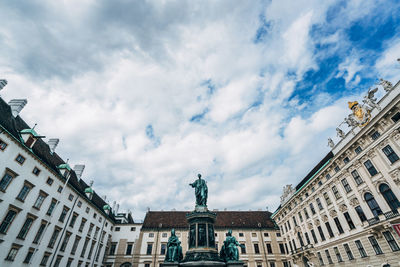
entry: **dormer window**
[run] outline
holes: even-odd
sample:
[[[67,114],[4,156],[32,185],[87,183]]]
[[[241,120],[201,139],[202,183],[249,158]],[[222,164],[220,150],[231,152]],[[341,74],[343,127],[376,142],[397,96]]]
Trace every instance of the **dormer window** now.
[[[66,178],[71,170],[70,166],[66,163],[62,164],[61,163],[58,167],[59,170],[62,176]]]
[[[40,136],[36,133],[34,129],[25,129],[20,132],[21,137],[23,140],[23,141],[28,148],[32,148],[35,143],[39,138],[43,138],[45,136]]]

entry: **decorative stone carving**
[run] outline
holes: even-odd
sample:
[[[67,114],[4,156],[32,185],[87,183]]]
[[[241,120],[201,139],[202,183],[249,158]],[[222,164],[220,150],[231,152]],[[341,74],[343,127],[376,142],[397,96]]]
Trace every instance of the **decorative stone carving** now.
[[[350,200],[350,205],[354,206],[352,207],[359,205],[359,202],[357,198],[354,198]]]
[[[332,139],[330,138],[328,138],[328,146],[331,148],[333,148],[335,145]]]
[[[315,225],[318,226],[320,225],[320,223],[319,219],[315,219],[314,222]]]
[[[378,80],[380,80],[379,85],[381,85],[386,92],[390,92],[393,88],[393,84],[390,82],[381,78]]]
[[[328,216],[327,215],[323,215],[322,217],[322,221],[325,222],[329,221],[328,220]]]
[[[292,184],[290,184],[283,187],[283,194],[282,194],[280,203],[283,204],[288,200],[289,200],[291,196],[295,193],[296,190],[293,187],[292,189]]]
[[[337,214],[336,210],[330,210],[329,213],[331,217],[336,217],[337,215]]]
[[[378,88],[374,88],[374,89],[369,88],[367,93],[368,94],[364,96],[363,103],[364,103],[369,106],[371,110],[374,108],[378,108],[376,109],[381,110],[381,108],[377,103],[377,98],[375,98],[375,94],[378,90]]]
[[[312,223],[308,223],[308,229],[313,229],[313,224]]]
[[[342,130],[338,127],[336,128],[337,136],[340,137],[342,139],[344,139],[345,138],[345,134],[343,130]]]
[[[341,205],[340,205],[339,209],[341,213],[342,211],[342,213],[347,211],[348,210],[347,205],[343,204]]]

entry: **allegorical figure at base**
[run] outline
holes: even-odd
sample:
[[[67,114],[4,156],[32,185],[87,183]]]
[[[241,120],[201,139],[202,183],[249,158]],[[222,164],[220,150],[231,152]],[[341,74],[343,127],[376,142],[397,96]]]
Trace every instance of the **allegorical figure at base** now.
[[[221,249],[220,254],[220,258],[226,262],[229,261],[238,261],[239,257],[238,246],[242,247],[243,245],[238,243],[236,239],[232,234],[232,230],[228,230],[227,236]]]
[[[172,229],[171,231],[171,235],[168,240],[167,247],[167,251],[165,259],[165,262],[178,262],[182,260],[183,258],[182,248],[180,244],[182,244],[181,243],[175,233],[175,229]]]

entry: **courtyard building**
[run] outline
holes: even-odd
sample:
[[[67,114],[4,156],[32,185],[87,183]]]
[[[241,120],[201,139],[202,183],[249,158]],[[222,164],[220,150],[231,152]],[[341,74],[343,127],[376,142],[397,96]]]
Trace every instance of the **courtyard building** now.
[[[342,138],[335,146],[330,139],[332,149],[296,187],[289,185],[284,188],[284,193],[281,198],[281,204],[272,217],[279,226],[284,239],[285,244],[290,250],[290,261],[294,264],[301,266],[400,266],[400,244],[399,233],[394,230],[400,222],[399,210],[400,204],[400,142],[400,86],[398,82],[394,87],[387,91],[378,103],[378,107],[372,109],[370,121],[360,127],[356,126],[346,134],[338,133]],[[349,102],[349,107],[353,107],[355,102]]]

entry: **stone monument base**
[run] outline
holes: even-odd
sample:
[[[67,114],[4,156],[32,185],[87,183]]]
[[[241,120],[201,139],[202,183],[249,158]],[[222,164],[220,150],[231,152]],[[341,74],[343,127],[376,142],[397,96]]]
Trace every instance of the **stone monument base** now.
[[[226,262],[226,267],[243,267],[244,263],[241,261],[230,261]]]
[[[199,261],[180,262],[182,263],[175,262],[166,262],[162,264],[161,263],[161,267],[243,267],[244,265],[245,264],[241,261],[232,261],[224,262],[218,261],[214,261],[199,260]]]
[[[165,262],[161,264],[161,267],[179,267],[179,262]]]

